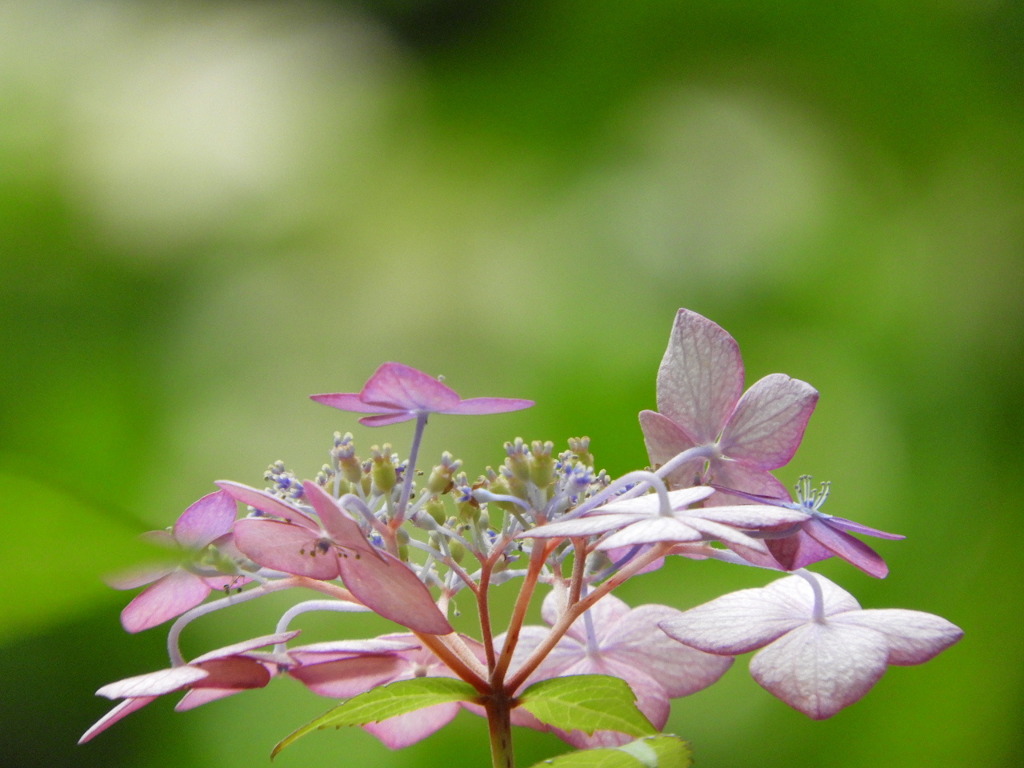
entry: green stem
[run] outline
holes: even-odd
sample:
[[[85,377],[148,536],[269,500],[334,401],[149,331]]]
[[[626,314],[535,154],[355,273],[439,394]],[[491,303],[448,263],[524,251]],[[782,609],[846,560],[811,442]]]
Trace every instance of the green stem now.
[[[511,710],[510,701],[500,689],[485,702],[485,707],[488,723],[492,761],[492,768],[515,768],[514,753],[512,743],[511,723],[510,716]]]

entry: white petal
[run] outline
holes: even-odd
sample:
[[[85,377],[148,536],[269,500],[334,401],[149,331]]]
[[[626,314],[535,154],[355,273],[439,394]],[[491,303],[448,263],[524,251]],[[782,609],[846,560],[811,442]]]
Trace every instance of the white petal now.
[[[767,690],[794,708],[815,719],[827,718],[863,697],[885,672],[888,655],[888,644],[883,634],[864,627],[812,621],[788,633],[755,655],[749,668],[755,680]]]
[[[889,665],[913,665],[926,662],[959,640],[963,635],[963,630],[943,618],[926,612],[898,609],[879,609],[845,613],[832,617],[832,621],[853,625],[868,627],[884,634],[889,644]]]

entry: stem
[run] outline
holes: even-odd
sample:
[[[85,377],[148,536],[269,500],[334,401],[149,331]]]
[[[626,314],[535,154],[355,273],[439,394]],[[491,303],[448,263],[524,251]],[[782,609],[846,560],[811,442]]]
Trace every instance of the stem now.
[[[394,516],[392,524],[396,527],[404,520],[406,510],[410,497],[419,449],[428,418],[428,413],[421,412],[417,414],[416,425],[407,463],[401,494]]]
[[[303,587],[318,591],[340,600],[363,606],[348,590],[333,584],[301,576],[294,576],[275,581],[269,582],[241,593],[200,605],[181,615],[174,623],[168,633],[168,651],[172,667],[186,664],[180,650],[179,643],[180,634],[186,626],[196,619],[221,609],[285,589]]]
[[[530,675],[550,652],[579,616],[600,599],[655,560],[666,555],[671,550],[672,544],[660,542],[645,553],[636,558],[620,571],[577,602],[570,605],[565,612],[552,627],[548,635],[536,648],[508,682],[506,690],[513,692],[519,689]]]
[[[531,557],[529,568],[526,574],[510,619],[501,653],[493,670],[491,680],[495,688],[502,688],[504,677],[512,658],[541,571],[550,551],[555,545],[535,542]],[[515,688],[509,688],[508,691],[514,692]]]
[[[819,582],[812,573],[802,568],[793,571],[793,573],[799,576],[809,583],[813,592],[814,604],[813,602],[812,616],[813,620],[818,623],[824,623],[826,618],[824,608],[824,598],[822,589]]]
[[[493,768],[514,768],[514,754],[512,746],[512,739],[510,715],[511,711],[510,701],[500,689],[485,701],[485,709],[487,716]]]

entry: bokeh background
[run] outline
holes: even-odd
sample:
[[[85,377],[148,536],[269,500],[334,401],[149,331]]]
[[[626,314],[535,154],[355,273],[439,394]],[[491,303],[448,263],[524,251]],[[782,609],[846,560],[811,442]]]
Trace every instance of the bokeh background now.
[[[812,382],[823,394],[802,448],[781,479],[808,473],[834,482],[829,511],[907,535],[908,541],[879,543],[893,574],[879,583],[838,562],[820,568],[870,607],[909,607],[942,614],[967,629],[964,641],[923,668],[892,669],[865,701],[815,724],[761,691],[740,661],[719,685],[675,704],[669,729],[691,739],[702,767],[1019,765],[1023,755],[1020,515],[1024,189],[1024,5],[1013,0],[695,0],[423,0],[159,3],[0,0],[0,470],[4,479],[0,726],[5,764],[198,768],[268,765],[273,743],[331,705],[286,680],[182,715],[161,700],[82,748],[73,742],[109,705],[92,694],[103,683],[165,666],[164,632],[125,636],[117,621],[127,595],[107,589],[100,577],[141,558],[136,533],[166,525],[221,477],[259,485],[264,467],[278,458],[308,477],[324,463],[333,430],[353,429],[360,447],[389,440],[404,452],[409,425],[372,432],[307,400],[309,392],[355,391],[381,360],[399,360],[444,376],[461,394],[532,397],[539,405],[524,414],[433,420],[424,457],[452,449],[474,473],[501,461],[503,440],[591,436],[598,463],[616,475],[647,463],[635,413],[654,404],[654,377],[677,307],[710,315],[741,342],[750,381],[777,370]],[[276,765],[475,766],[488,764],[484,722],[462,713],[454,726],[403,752],[389,752],[360,730],[315,734],[284,752]],[[688,606],[768,577],[716,564],[681,562],[623,587],[626,600]],[[270,630],[279,604],[220,613],[185,632],[187,656]],[[382,623],[309,619],[308,639],[390,632]],[[521,766],[564,750],[554,736],[517,732]]]

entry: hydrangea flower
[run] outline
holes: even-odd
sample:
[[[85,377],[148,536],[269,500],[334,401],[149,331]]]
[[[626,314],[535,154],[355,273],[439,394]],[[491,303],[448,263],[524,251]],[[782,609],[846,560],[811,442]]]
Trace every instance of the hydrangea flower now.
[[[807,513],[796,507],[788,508],[764,504],[749,504],[688,509],[689,505],[706,500],[715,490],[709,487],[700,486],[668,492],[670,510],[663,509],[658,494],[652,494],[610,502],[575,519],[545,524],[521,533],[520,537],[538,538],[573,537],[609,534],[596,545],[598,550],[609,550],[658,542],[693,542],[717,540],[742,553],[752,552],[766,559],[771,557],[763,541],[753,538],[743,531],[782,531],[807,519]]]
[[[221,481],[217,484],[233,498],[252,507],[269,516],[248,517],[235,523],[235,539],[239,549],[260,565],[296,575],[325,580],[341,577],[346,588],[362,603],[380,615],[414,630],[432,634],[449,634],[452,629],[446,618],[437,608],[429,591],[407,564],[391,554],[373,547],[352,517],[317,484],[307,481],[303,483],[303,496],[314,507],[318,520],[267,492],[229,481]]]
[[[660,623],[660,628],[672,638],[695,649],[728,657],[760,649],[750,663],[751,674],[762,687],[794,708],[815,719],[826,719],[863,697],[883,675],[889,665],[914,665],[924,663],[960,639],[963,630],[941,617],[919,611],[895,609],[863,610],[852,595],[820,575],[805,572],[776,581],[763,588],[741,590],[711,601]]]
[[[187,611],[203,602],[213,589],[228,589],[250,581],[234,574],[218,575],[216,566],[223,566],[232,557],[237,555],[231,540],[231,533],[236,514],[236,504],[229,494],[219,491],[203,496],[185,510],[169,531],[153,531],[143,537],[149,541],[176,551],[176,560],[170,564],[144,569],[112,579],[111,584],[120,590],[151,584],[126,606],[121,615],[121,620],[126,631],[134,633],[156,626]],[[210,545],[221,554],[211,557]]]
[[[786,490],[768,471],[786,464],[794,455],[819,396],[811,385],[782,374],[772,374],[759,380],[743,394],[744,368],[737,342],[721,327],[691,310],[679,309],[657,377],[657,411],[644,410],[639,417],[650,459],[658,467],[689,448],[704,447],[706,455],[686,462],[668,474],[669,485],[679,487],[708,483],[756,494],[789,499]]]
[[[636,694],[638,707],[659,731],[667,723],[670,707],[669,700],[694,693],[716,682],[733,662],[731,658],[702,652],[673,641],[657,629],[660,624],[680,616],[681,612],[668,606],[651,604],[632,608],[613,595],[606,595],[576,621],[527,681],[527,685],[549,678],[587,674],[611,675],[624,679]],[[630,742],[633,737],[613,731],[597,731],[591,736],[576,730],[568,733],[556,730],[556,734],[575,747],[615,746]],[[548,635],[548,630],[537,625],[522,628],[512,659],[511,670],[515,670]],[[542,602],[542,618],[549,624],[555,624],[562,609],[564,590],[555,589]],[[513,710],[513,723],[550,731],[523,710]],[[505,638],[501,636],[495,640],[499,648]]]
[[[487,397],[463,399],[453,390],[437,379],[417,369],[395,362],[381,364],[359,393],[316,394],[310,397],[317,402],[346,411],[375,414],[361,418],[359,422],[366,426],[382,426],[404,422],[425,414],[434,413],[474,415],[499,413],[526,409],[534,404],[532,400]]]
[[[850,534],[854,533],[892,540],[902,540],[904,536],[879,530],[848,519],[823,513],[821,508],[829,494],[829,483],[823,483],[818,490],[811,489],[810,476],[804,475],[796,486],[797,502],[793,503],[771,498],[746,494],[741,495],[761,503],[772,504],[791,509],[805,511],[809,516],[799,523],[793,533],[779,538],[769,538],[766,543],[773,559],[787,570],[794,570],[835,555],[875,578],[884,578],[888,573],[888,566],[876,551]]]
[[[298,635],[298,630],[251,639],[209,652],[186,664],[121,680],[101,687],[96,694],[107,698],[123,700],[86,731],[80,739],[79,744],[86,743],[128,715],[147,705],[160,696],[170,693],[187,691],[175,710],[183,711],[244,690],[263,687],[268,683],[281,660],[253,653],[256,649],[287,641]]]

